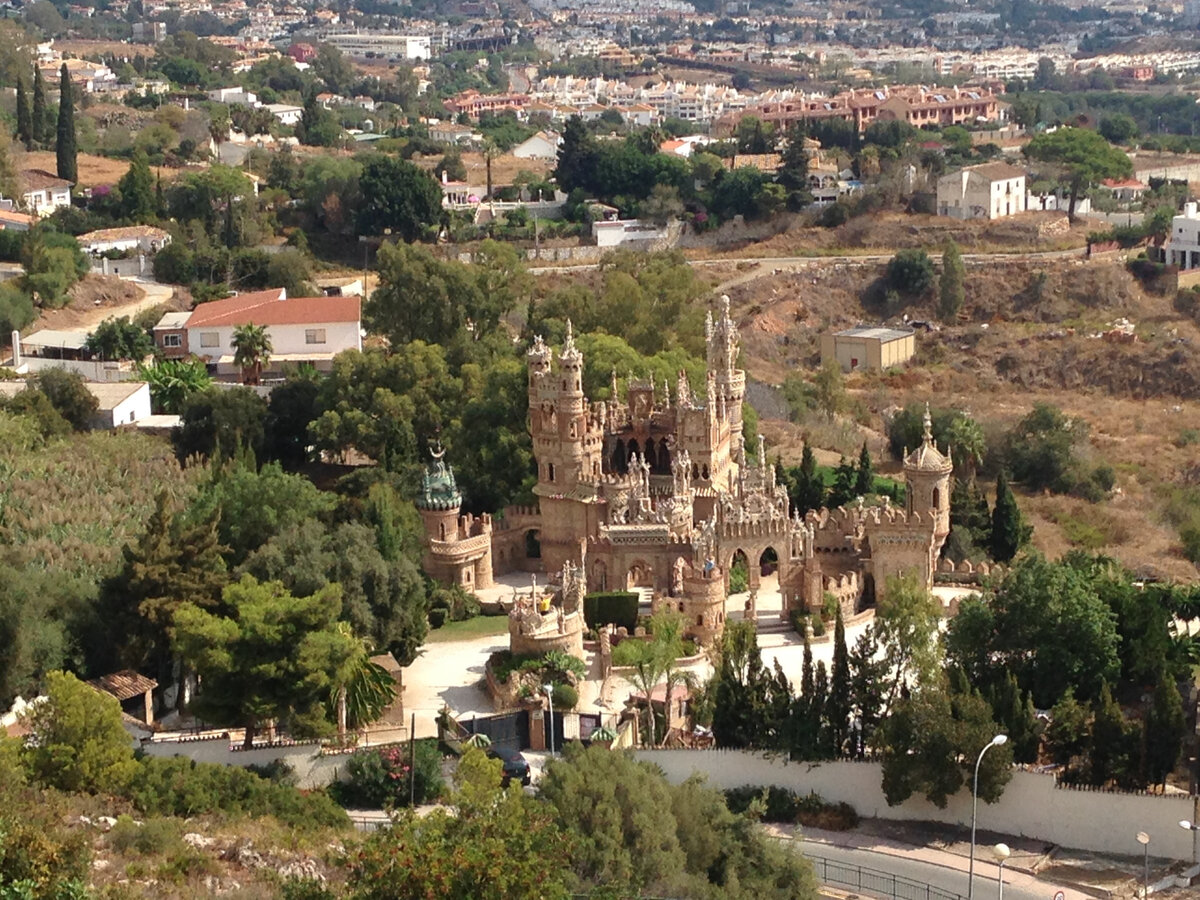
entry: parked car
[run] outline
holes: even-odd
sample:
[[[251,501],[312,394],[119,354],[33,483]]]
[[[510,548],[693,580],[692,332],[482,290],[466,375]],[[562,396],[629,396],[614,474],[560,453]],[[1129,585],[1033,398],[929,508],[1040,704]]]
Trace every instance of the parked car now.
[[[529,764],[519,751],[495,747],[490,747],[487,751],[487,757],[502,761],[503,768],[503,783],[506,787],[514,778],[522,785],[530,785],[531,777]]]

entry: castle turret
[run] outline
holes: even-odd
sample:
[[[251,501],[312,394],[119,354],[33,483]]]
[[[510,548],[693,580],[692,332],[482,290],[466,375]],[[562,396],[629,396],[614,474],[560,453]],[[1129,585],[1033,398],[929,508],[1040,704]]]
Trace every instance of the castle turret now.
[[[444,462],[444,450],[440,447],[431,451],[432,460],[426,467],[422,481],[422,491],[416,502],[428,540],[451,541],[457,537],[457,526],[462,497],[457,487],[452,468]]]
[[[468,591],[492,586],[493,582],[491,555],[492,521],[488,514],[477,518],[471,515],[459,516],[462,496],[457,487],[452,468],[444,462],[444,451],[439,447],[431,452],[432,458],[424,473],[421,492],[416,501],[425,532],[423,567],[427,574],[444,584],[461,586]]]
[[[933,439],[930,410],[927,403],[923,423],[923,436],[921,445],[904,459],[904,469],[907,486],[907,510],[910,514],[914,512],[924,516],[932,510],[935,524],[934,537],[938,550],[950,531],[950,483],[952,463],[948,454],[940,453]]]
[[[730,315],[730,300],[727,294],[720,297],[718,317],[714,322],[710,312],[706,320],[707,369],[714,377],[717,397],[723,400],[730,420],[730,428],[734,443],[742,432],[742,404],[745,393],[745,373],[737,368],[740,341],[737,328]]]

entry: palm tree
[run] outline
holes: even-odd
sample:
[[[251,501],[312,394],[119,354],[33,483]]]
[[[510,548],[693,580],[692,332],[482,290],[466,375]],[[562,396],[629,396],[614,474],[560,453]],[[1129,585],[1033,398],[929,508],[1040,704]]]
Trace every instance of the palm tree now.
[[[633,670],[630,680],[635,689],[646,697],[648,714],[648,726],[645,744],[651,747],[655,746],[655,720],[652,701],[653,692],[661,680],[668,667],[661,647],[657,641],[632,641],[631,659],[623,664],[632,666]]]
[[[396,685],[393,677],[386,669],[370,660],[368,644],[361,640],[355,653],[348,657],[335,676],[331,687],[330,700],[336,716],[338,740],[341,745],[345,744],[348,730],[357,730],[377,720],[396,697]],[[338,631],[352,640],[352,632],[348,623],[342,622],[338,624]]]
[[[231,126],[231,120],[229,112],[223,109],[216,109],[210,114],[209,127],[209,134],[215,145],[215,155],[219,162],[221,145],[228,139]]]
[[[231,344],[234,351],[234,363],[242,369],[244,385],[259,385],[262,369],[268,364],[273,347],[265,326],[248,324],[235,328]]]
[[[490,137],[483,142],[482,149],[482,154],[484,158],[486,167],[487,197],[488,201],[493,199],[493,192],[492,163],[495,158],[501,155],[499,148]]]
[[[974,478],[977,465],[982,463],[986,447],[986,439],[978,423],[966,413],[956,413],[947,430],[947,440],[952,450],[955,466],[966,472],[969,480]]]

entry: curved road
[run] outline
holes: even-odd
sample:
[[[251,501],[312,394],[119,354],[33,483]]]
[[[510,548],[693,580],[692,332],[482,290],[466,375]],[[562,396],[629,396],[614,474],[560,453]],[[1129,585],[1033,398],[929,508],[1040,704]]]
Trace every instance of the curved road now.
[[[840,847],[828,843],[802,840],[798,848],[804,855],[851,867],[860,866],[931,886],[947,893],[967,897],[967,859],[938,852],[938,856],[947,857],[953,865],[945,865],[914,857],[918,850],[904,856],[865,849]],[[1061,890],[1066,900],[1086,900],[1086,896],[1080,892],[1041,881],[1030,875],[1010,869],[1004,869],[1004,896],[1010,900],[1053,900]],[[986,847],[977,849],[974,896],[979,900],[990,900],[998,894],[995,862],[985,855],[988,851]],[[829,881],[831,887],[848,887],[838,881]],[[880,895],[864,883],[862,891]],[[822,871],[820,865],[816,864],[818,877]],[[906,896],[902,884],[900,897]],[[853,883],[848,889],[857,890]],[[882,896],[890,895],[885,890]]]

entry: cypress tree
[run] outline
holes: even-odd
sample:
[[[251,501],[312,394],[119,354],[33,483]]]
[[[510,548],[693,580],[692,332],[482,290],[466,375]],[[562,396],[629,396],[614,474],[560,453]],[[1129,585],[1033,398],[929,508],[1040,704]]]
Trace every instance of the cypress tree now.
[[[49,130],[49,120],[45,94],[44,81],[40,70],[35,66],[32,96],[32,116],[31,131],[34,144],[39,145],[44,145],[48,142]]]
[[[832,758],[834,754],[832,746],[831,735],[826,723],[825,713],[829,694],[829,680],[825,664],[823,660],[817,662],[814,681],[813,701],[810,708],[812,720],[818,724],[818,731],[814,756],[818,758]]]
[[[33,132],[33,119],[29,96],[22,76],[18,76],[16,90],[17,137],[23,144],[26,150],[32,149],[34,137]]]
[[[866,441],[864,440],[860,453],[857,468],[854,492],[859,496],[865,496],[873,492],[874,475],[871,457],[869,453]]]
[[[121,198],[121,207],[122,215],[137,222],[142,222],[155,215],[156,201],[153,178],[145,152],[139,149],[134,154],[130,167],[118,182]]]
[[[843,753],[848,731],[851,711],[851,681],[848,650],[845,637],[845,629],[841,607],[839,603],[835,619],[834,642],[829,696],[826,705],[826,717],[829,723],[830,739],[834,755],[840,757]]]
[[[802,515],[808,511],[820,509],[825,504],[825,486],[817,472],[815,457],[807,441],[803,449],[801,463],[795,477],[795,488],[791,498],[793,507]]]
[[[1178,762],[1186,729],[1186,719],[1183,709],[1183,703],[1175,682],[1164,670],[1160,675],[1153,694],[1153,698],[1144,722],[1145,758],[1145,777],[1148,784],[1163,784]]]
[[[965,298],[964,288],[965,270],[959,248],[953,240],[948,239],[943,249],[942,270],[939,287],[938,314],[943,321],[953,319],[961,309]]]
[[[1125,775],[1128,766],[1129,746],[1127,723],[1120,706],[1113,698],[1108,683],[1104,682],[1097,702],[1089,740],[1089,782],[1096,786],[1102,786],[1113,780],[1119,780]]]
[[[60,83],[60,102],[57,126],[56,155],[57,171],[58,177],[73,183],[78,182],[77,163],[77,154],[73,91],[68,68],[65,62],[61,68]]]
[[[1007,562],[1011,561],[1027,538],[1020,511],[1003,470],[997,478],[996,489],[996,500],[992,515],[992,523],[990,547],[992,558],[998,562]]]

